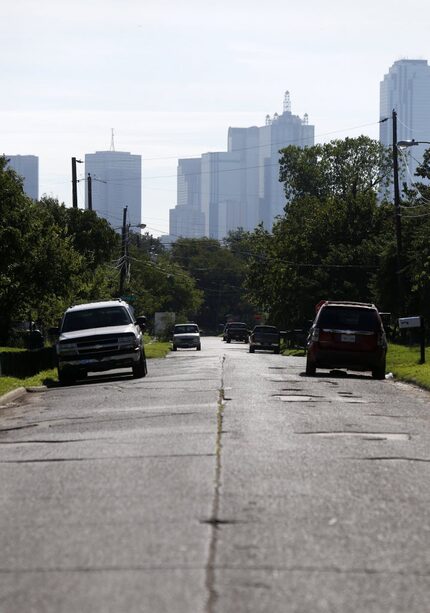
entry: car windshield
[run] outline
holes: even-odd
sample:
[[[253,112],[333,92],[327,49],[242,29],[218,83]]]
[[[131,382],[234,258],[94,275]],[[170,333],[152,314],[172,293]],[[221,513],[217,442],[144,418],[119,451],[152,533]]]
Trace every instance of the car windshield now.
[[[254,332],[269,333],[277,333],[278,331],[276,327],[272,326],[257,326],[254,328]]]
[[[196,325],[176,325],[174,329],[174,334],[191,333],[198,333],[198,326]]]
[[[367,331],[372,331],[378,328],[378,319],[377,314],[374,310],[363,308],[359,309],[350,307],[324,307],[319,315],[317,326],[324,328],[329,328],[346,330]]]
[[[122,307],[107,307],[103,308],[98,308],[72,311],[66,314],[64,320],[62,328],[62,332],[68,332],[96,328],[127,325],[132,323],[131,317],[126,309]]]
[[[229,326],[227,327],[232,328],[247,328],[247,325],[245,323],[237,322],[239,323],[234,322],[227,325]]]

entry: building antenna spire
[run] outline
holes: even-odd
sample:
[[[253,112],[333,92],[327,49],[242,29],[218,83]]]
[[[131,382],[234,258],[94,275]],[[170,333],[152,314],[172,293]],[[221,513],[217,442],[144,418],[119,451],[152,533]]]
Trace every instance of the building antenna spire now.
[[[283,111],[286,112],[291,112],[291,103],[290,92],[287,90],[285,93],[284,98]]]
[[[111,140],[110,151],[115,151],[114,136],[114,128],[111,128]]]

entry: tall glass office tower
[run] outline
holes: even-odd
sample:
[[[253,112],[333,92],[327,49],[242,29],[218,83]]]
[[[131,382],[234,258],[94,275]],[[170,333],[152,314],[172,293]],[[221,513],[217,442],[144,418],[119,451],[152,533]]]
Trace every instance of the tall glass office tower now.
[[[18,175],[22,176],[24,192],[35,201],[39,198],[39,157],[32,155],[5,155],[9,162],[10,167],[14,169]]]
[[[97,212],[99,216],[103,217],[115,228],[122,226],[123,210],[127,205],[128,216],[126,221],[132,225],[138,225],[142,223],[141,174],[141,155],[133,155],[128,152],[114,151],[98,151],[93,154],[85,154],[85,176],[91,175],[92,195],[92,209]],[[86,208],[88,208],[88,190],[86,190]]]
[[[393,110],[397,111],[397,141],[407,140],[430,141],[430,69],[427,60],[410,60],[406,59],[397,61],[391,66],[380,85],[380,119],[389,118],[389,120],[380,124],[380,142],[387,146],[392,146],[392,124],[391,119]],[[410,185],[416,180],[414,173],[417,166],[422,160],[424,150],[430,147],[427,143],[400,151],[399,164],[400,168],[403,172],[402,180]]]

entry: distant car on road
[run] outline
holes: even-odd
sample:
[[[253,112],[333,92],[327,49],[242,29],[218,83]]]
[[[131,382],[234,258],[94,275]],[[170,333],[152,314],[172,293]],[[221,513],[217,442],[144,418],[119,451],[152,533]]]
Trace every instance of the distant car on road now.
[[[175,351],[179,348],[194,348],[198,351],[201,351],[201,341],[199,328],[197,324],[193,323],[188,323],[184,324],[178,324],[174,326],[172,341],[172,350]]]
[[[229,322],[226,327],[227,327],[224,334],[227,343],[231,343],[232,340],[241,341],[248,343],[249,336],[250,332],[246,323],[240,322]]]
[[[342,368],[361,371],[371,371],[374,379],[385,379],[387,343],[385,333],[380,315],[375,305],[367,303],[340,301],[323,301],[316,306],[317,314],[309,333],[307,344],[306,374],[314,375],[317,368]]]
[[[259,325],[254,327],[249,338],[249,352],[254,353],[256,349],[259,350],[271,350],[276,354],[280,354],[280,332],[276,327],[267,325]]]
[[[145,317],[135,318],[132,307],[127,303],[121,300],[114,300],[89,303],[73,306],[67,309],[58,330],[59,337],[56,347],[58,366],[58,375],[60,383],[65,385],[74,383],[76,379],[83,378],[90,372],[97,372],[126,367],[132,368],[133,376],[137,378],[145,376],[147,372],[146,359],[143,341],[143,333],[146,323]]]

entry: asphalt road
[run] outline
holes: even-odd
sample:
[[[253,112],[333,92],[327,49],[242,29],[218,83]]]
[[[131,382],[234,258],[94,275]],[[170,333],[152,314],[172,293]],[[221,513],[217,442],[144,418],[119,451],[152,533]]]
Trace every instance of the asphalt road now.
[[[423,613],[430,610],[430,405],[427,393],[389,381],[374,381],[369,376],[323,371],[315,377],[304,376],[304,360],[263,353],[248,354],[245,344],[226,344],[217,338],[203,338],[201,352],[185,350],[170,354],[166,360],[150,360],[148,378],[135,381],[127,374],[96,377],[70,388],[54,388],[0,408],[0,613],[246,613]]]

